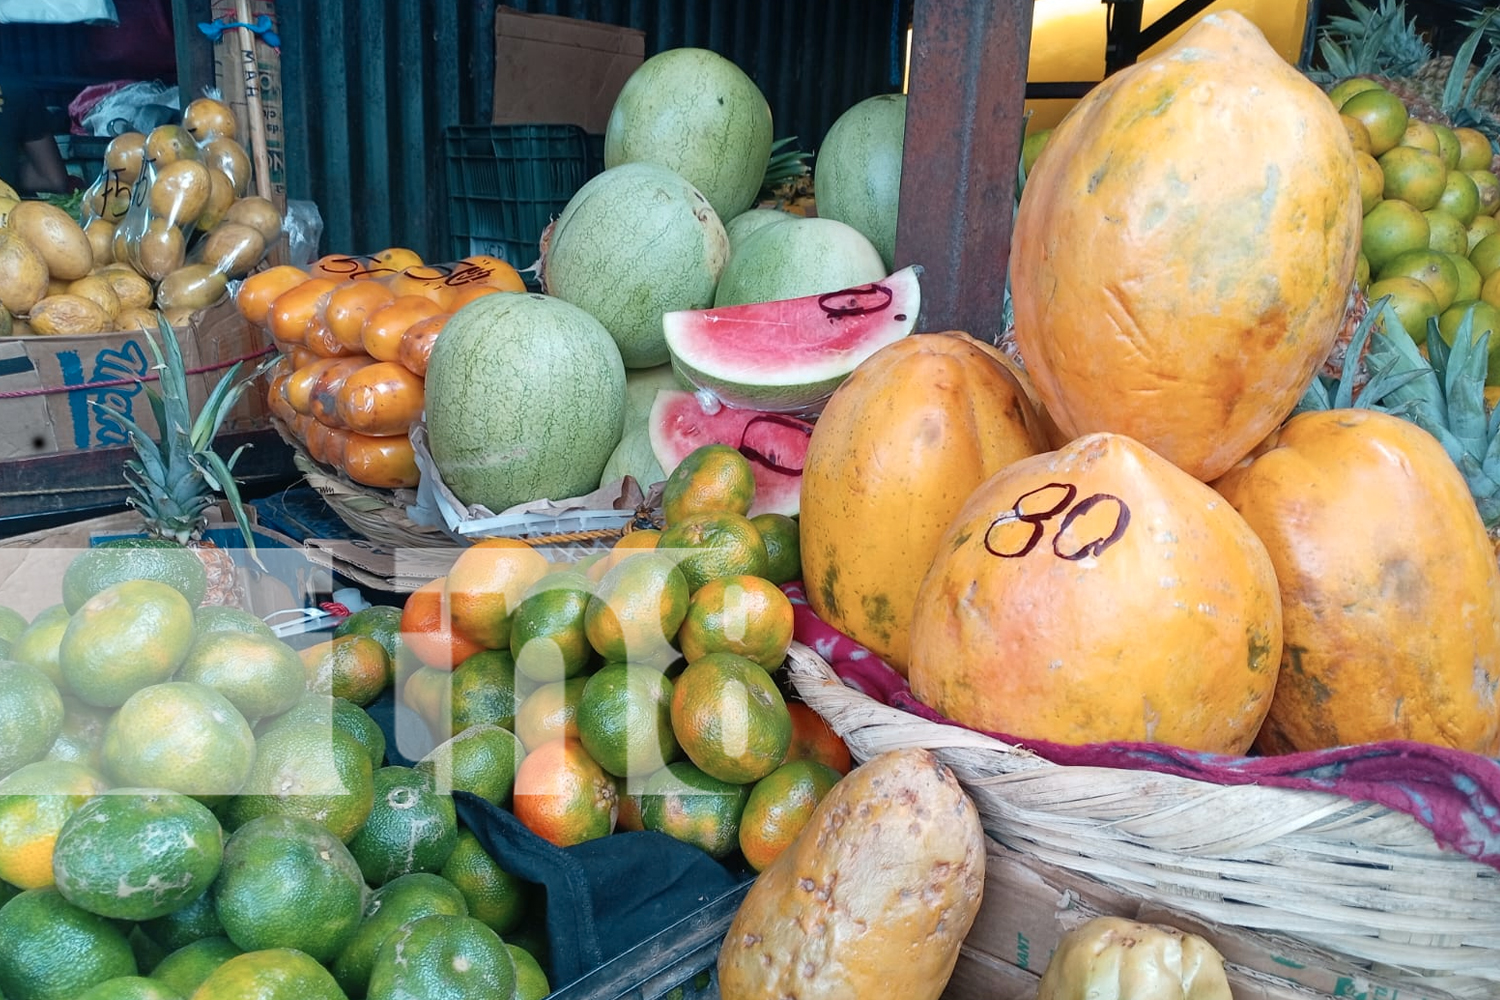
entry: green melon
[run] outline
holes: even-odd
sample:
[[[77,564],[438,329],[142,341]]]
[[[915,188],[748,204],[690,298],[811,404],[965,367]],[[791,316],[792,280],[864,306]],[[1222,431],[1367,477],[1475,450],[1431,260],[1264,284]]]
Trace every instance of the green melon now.
[[[633,477],[644,491],[654,484],[666,480],[666,475],[656,457],[651,444],[649,427],[643,422],[638,426],[627,430],[606,465],[601,478],[601,484],[613,482],[627,476]]]
[[[735,253],[749,235],[768,225],[798,218],[790,213],[770,208],[757,208],[742,213],[727,223],[725,227],[730,247],[731,256]]]
[[[680,174],[704,194],[722,220],[727,221],[749,208],[760,190],[772,145],[772,115],[767,101],[755,82],[732,62],[710,50],[680,47],[659,53],[644,62],[623,85],[606,126],[604,157],[606,169],[630,162],[653,162]]]
[[[554,224],[546,259],[544,278],[547,293],[581,308],[598,320],[615,340],[626,368],[648,368],[666,363],[668,355],[661,329],[661,316],[668,311],[709,306],[728,257],[728,240],[718,216],[703,194],[668,168],[648,163],[628,163],[602,172],[579,189]]]
[[[862,100],[843,113],[830,128],[819,150],[815,165],[814,182],[819,216],[848,224],[866,236],[880,252],[886,271],[892,271],[902,164],[907,100],[905,94],[885,94]]]
[[[452,316],[433,349],[426,379],[426,418],[430,451],[446,485],[466,504],[481,504],[496,512],[531,500],[569,498],[596,490],[604,466],[621,436],[623,424],[625,373],[618,348],[605,329],[585,311],[558,299],[534,293],[484,296]]]
[[[717,307],[784,300],[832,292],[881,280],[887,273],[879,251],[863,234],[843,223],[823,218],[800,218],[762,228],[750,234],[730,260],[719,283],[713,305]]]
[[[624,428],[627,435],[633,428],[646,426],[658,391],[663,388],[673,390],[693,387],[680,378],[672,365],[668,363],[647,369],[629,370],[626,375]]]

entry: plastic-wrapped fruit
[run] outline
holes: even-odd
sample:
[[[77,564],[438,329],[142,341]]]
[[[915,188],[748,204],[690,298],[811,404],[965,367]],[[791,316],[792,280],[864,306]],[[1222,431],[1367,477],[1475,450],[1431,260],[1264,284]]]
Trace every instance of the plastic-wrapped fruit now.
[[[114,261],[113,242],[117,223],[97,217],[90,220],[84,227],[84,232],[92,248],[94,264],[96,268]]]
[[[183,111],[182,124],[195,139],[201,143],[219,137],[234,138],[237,133],[237,124],[233,111],[225,102],[209,97],[200,97],[190,102]]]
[[[337,397],[349,377],[373,362],[363,355],[336,359],[333,364],[325,368],[314,383],[311,400],[311,415],[320,422],[333,427],[342,427],[337,406]]]
[[[163,218],[173,225],[185,225],[193,223],[208,205],[211,183],[207,168],[201,163],[187,159],[180,159],[159,167],[149,191],[149,207],[154,218]]]
[[[144,145],[144,155],[146,160],[154,164],[158,169],[180,159],[199,159],[198,145],[188,131],[180,125],[166,124],[153,129],[146,137]]]
[[[207,263],[187,264],[169,274],[160,282],[156,297],[158,307],[169,312],[175,310],[197,311],[206,308],[221,299],[227,290],[227,278]]]
[[[245,224],[226,222],[208,233],[202,244],[203,260],[232,279],[244,277],[264,255],[266,248],[264,239],[258,231]]]
[[[267,316],[267,323],[272,336],[280,343],[294,345],[302,344],[308,327],[314,317],[322,312],[326,299],[337,283],[327,279],[312,278],[302,282],[284,292],[273,301]]]
[[[421,295],[401,295],[392,301],[369,315],[362,330],[362,343],[365,351],[373,357],[382,361],[398,361],[402,336],[415,322],[443,312],[443,308],[431,299]]]
[[[319,356],[333,358],[364,354],[357,349],[348,347],[337,338],[324,316],[315,316],[304,331],[303,340],[306,349]]]
[[[283,222],[281,214],[269,200],[258,196],[241,197],[232,204],[225,214],[225,221],[246,224],[257,230],[269,245],[280,238]]]
[[[1038,987],[1037,1000],[1088,1000],[1092,998],[1116,997],[1134,1000],[1230,1000],[1231,995],[1221,954],[1203,938],[1170,927],[1141,923],[1118,917],[1097,917],[1066,933],[1051,956]]]
[[[371,313],[394,300],[394,293],[380,282],[348,280],[341,283],[330,295],[325,312],[325,319],[335,338],[350,351],[363,351],[362,331],[365,322]]]
[[[374,437],[351,433],[347,437],[341,466],[350,479],[361,484],[377,488],[391,489],[415,487],[420,479],[410,439],[404,436]]]
[[[232,138],[219,137],[208,140],[202,147],[202,159],[206,165],[215,167],[223,172],[231,181],[237,197],[243,197],[248,190],[251,177],[251,162],[248,155],[240,144]]]
[[[339,360],[330,358],[295,367],[284,386],[284,393],[289,404],[299,415],[312,416],[312,398],[318,380],[327,369]]]
[[[349,432],[341,428],[331,427],[315,420],[306,427],[305,442],[309,454],[315,461],[332,466],[340,466],[344,460]]]
[[[183,266],[185,255],[185,238],[181,230],[162,218],[149,220],[146,230],[139,238],[133,258],[139,262],[139,269],[149,279],[160,281],[169,274]]]
[[[448,313],[440,313],[412,324],[402,336],[399,347],[398,361],[411,372],[420,377],[425,377],[431,352],[439,334],[452,314]]]
[[[309,277],[301,269],[286,265],[278,265],[247,277],[240,287],[236,297],[236,305],[243,316],[256,325],[266,324],[272,304],[279,295],[305,282]]]
[[[139,176],[143,167],[145,152],[146,136],[139,132],[131,131],[116,136],[107,144],[103,157],[105,168],[119,180],[127,184],[133,183]]]
[[[289,426],[297,415],[287,399],[285,393],[285,388],[290,374],[284,374],[272,378],[268,385],[267,392],[267,405],[273,416]]]
[[[378,437],[406,434],[421,415],[424,403],[424,381],[397,362],[376,362],[349,374],[336,394],[337,415],[342,426],[359,433]]]
[[[108,174],[102,176],[89,190],[86,200],[87,208],[93,216],[114,222],[122,220],[129,210],[131,199],[131,183]]]
[[[195,222],[195,227],[204,231],[212,230],[224,220],[226,214],[236,199],[232,183],[224,172],[210,165],[207,169],[210,183],[208,200],[203,211]]]

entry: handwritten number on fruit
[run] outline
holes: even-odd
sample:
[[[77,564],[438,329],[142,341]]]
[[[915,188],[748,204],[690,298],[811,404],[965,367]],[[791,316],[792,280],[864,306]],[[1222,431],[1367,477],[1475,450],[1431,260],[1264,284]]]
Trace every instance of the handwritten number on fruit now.
[[[993,520],[986,532],[984,542],[987,551],[1000,558],[1017,558],[1026,556],[1040,543],[1046,533],[1046,525],[1061,515],[1061,522],[1052,536],[1051,549],[1057,557],[1071,562],[1098,556],[1122,538],[1130,522],[1130,510],[1123,500],[1111,494],[1096,493],[1074,503],[1078,492],[1075,484],[1049,483],[1022,494],[1011,507]],[[1083,541],[1069,537],[1078,520],[1102,505],[1113,505],[1116,517],[1110,530]],[[1016,524],[1026,524],[1031,529],[1019,545],[1008,528]]]

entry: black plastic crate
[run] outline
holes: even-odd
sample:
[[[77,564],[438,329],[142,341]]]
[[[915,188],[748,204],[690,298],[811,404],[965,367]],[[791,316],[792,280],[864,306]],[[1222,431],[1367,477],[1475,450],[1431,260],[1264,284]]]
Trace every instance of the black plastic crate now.
[[[459,125],[446,128],[445,147],[453,259],[485,253],[503,259],[519,270],[531,266],[537,259],[540,234],[583,184],[602,169],[602,137],[592,136],[580,127],[564,124],[528,124],[520,125]]]

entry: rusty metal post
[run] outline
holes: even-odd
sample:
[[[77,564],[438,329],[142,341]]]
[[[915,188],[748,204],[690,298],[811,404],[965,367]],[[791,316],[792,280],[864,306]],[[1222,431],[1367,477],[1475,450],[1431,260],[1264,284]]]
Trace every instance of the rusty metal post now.
[[[1032,15],[1032,0],[916,0],[895,261],[897,268],[916,262],[924,267],[921,330],[961,329],[990,342],[1000,337],[1003,294],[1010,243],[1016,175],[1020,149]]]

